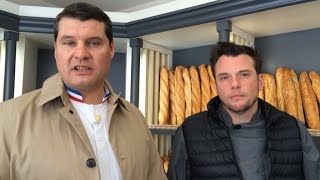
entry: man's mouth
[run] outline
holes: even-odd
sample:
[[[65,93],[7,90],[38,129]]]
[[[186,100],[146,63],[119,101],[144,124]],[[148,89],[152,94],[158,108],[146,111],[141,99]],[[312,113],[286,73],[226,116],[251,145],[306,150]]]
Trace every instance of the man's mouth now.
[[[87,66],[76,66],[75,65],[74,70],[80,71],[91,70],[91,68]]]
[[[231,98],[233,99],[236,98],[234,99],[240,98],[243,96],[239,94],[235,94],[237,95],[232,95]]]

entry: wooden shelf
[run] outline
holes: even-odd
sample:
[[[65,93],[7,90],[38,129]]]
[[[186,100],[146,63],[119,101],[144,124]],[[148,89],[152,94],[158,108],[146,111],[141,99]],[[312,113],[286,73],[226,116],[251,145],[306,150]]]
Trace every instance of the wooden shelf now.
[[[159,125],[151,124],[153,125],[149,125],[150,131],[151,129],[152,134],[167,135],[175,135],[175,133],[176,129],[180,126],[176,125]]]
[[[175,133],[176,129],[180,126],[176,125],[159,125],[151,124],[153,125],[149,125],[150,131],[151,129],[152,134],[167,135],[175,135]],[[311,136],[316,137],[320,137],[320,129],[308,129],[308,130],[311,135]]]
[[[313,136],[320,137],[320,129],[308,129],[308,130],[312,137]]]

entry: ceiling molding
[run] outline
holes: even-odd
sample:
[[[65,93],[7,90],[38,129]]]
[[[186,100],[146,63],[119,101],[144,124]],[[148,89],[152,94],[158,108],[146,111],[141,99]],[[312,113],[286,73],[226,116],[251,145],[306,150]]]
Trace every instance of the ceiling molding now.
[[[20,19],[19,33],[20,32],[25,32],[42,33],[53,34],[53,30],[54,18],[48,18],[30,17],[26,17],[22,16]],[[113,36],[119,38],[125,38],[127,37],[127,33],[126,26],[124,23],[112,23],[113,31]]]
[[[127,38],[127,28],[125,23],[112,23],[113,36],[117,38]]]
[[[114,37],[127,38],[132,38],[155,33],[201,24],[230,18],[267,10],[311,1],[313,0],[270,0],[266,1],[256,0],[243,0],[239,1],[225,0],[221,0],[201,5],[165,14],[135,21],[126,23],[113,23],[113,29]],[[2,11],[0,11],[0,27],[6,29],[22,32],[47,33],[53,33],[53,24],[54,18],[29,17],[16,15]]]
[[[53,30],[54,18],[48,18],[30,17],[26,17],[22,16],[20,19],[19,31],[22,32],[29,32],[42,33],[53,34]]]
[[[272,9],[302,3],[313,1],[314,0],[270,0],[266,1],[256,0],[248,0],[234,1],[231,0],[227,1],[218,1],[174,12],[140,20],[127,23],[127,30],[129,38],[142,36],[144,35],[166,31],[190,26],[211,22],[222,20],[234,17],[253,13]]]
[[[17,15],[13,14],[0,10],[0,28],[1,28],[14,31],[18,31],[19,27],[19,25],[20,17]]]

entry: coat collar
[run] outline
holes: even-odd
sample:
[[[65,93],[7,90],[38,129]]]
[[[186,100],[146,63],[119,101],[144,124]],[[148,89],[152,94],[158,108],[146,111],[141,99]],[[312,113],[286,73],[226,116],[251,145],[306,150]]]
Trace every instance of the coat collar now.
[[[57,98],[61,98],[62,101],[65,106],[70,103],[70,102],[67,91],[66,90],[60,74],[58,73],[49,78],[45,81],[42,87],[41,93],[37,101],[37,105],[41,106]],[[106,81],[105,80],[105,85],[110,92],[110,96],[108,99],[108,103],[113,104],[114,104],[118,103],[128,111],[129,108],[127,107],[126,106],[122,99],[119,96],[121,95],[116,94],[113,90],[111,85]]]

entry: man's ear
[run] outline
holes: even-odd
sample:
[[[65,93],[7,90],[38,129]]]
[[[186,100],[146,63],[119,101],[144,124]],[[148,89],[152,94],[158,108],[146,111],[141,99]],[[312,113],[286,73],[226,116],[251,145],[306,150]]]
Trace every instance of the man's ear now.
[[[115,52],[115,45],[113,40],[110,44],[111,58],[112,59],[113,59]]]
[[[55,41],[53,45],[54,45],[54,56],[55,58],[54,58],[56,62],[56,43]]]

